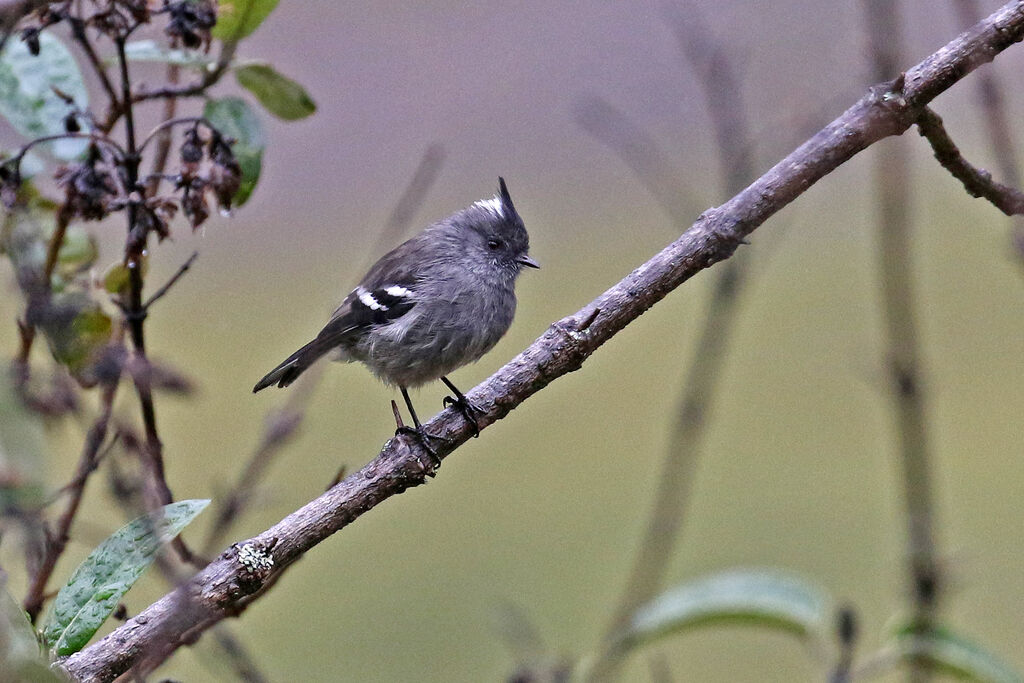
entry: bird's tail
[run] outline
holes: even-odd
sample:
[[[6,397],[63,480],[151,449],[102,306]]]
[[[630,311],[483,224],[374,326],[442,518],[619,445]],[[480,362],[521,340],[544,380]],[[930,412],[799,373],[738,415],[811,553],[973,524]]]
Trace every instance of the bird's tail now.
[[[278,387],[287,387],[293,382],[316,361],[332,349],[336,345],[329,339],[317,338],[300,348],[259,381],[253,388],[254,393],[259,391],[276,383]]]

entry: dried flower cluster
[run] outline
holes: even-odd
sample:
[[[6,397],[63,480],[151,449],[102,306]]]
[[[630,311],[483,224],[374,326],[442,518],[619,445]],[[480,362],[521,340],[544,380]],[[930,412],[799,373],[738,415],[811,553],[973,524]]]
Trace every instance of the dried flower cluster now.
[[[232,209],[232,199],[241,186],[241,168],[231,148],[232,142],[210,126],[208,139],[204,140],[197,125],[186,131],[180,150],[181,171],[176,186],[182,190],[181,206],[193,229],[197,228],[211,215],[207,195],[211,191],[217,205],[223,212]],[[201,171],[204,158],[208,161],[208,170],[204,175]]]

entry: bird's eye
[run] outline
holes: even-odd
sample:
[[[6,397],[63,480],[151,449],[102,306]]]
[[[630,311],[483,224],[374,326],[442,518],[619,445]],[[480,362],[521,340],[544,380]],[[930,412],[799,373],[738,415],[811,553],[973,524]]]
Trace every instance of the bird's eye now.
[[[487,241],[487,245],[490,250],[495,251],[499,250],[503,245],[502,241],[498,239],[493,238]]]

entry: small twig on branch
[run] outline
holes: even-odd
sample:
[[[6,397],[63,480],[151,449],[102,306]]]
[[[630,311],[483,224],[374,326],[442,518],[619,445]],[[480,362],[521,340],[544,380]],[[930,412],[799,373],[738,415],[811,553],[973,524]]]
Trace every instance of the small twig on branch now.
[[[977,76],[976,84],[983,111],[991,149],[999,172],[1006,182],[1015,187],[1020,187],[1022,180],[1017,155],[1018,146],[1011,127],[1001,84],[995,68],[983,69]],[[984,16],[977,0],[954,0],[953,3],[963,27],[974,25]],[[1024,266],[1024,218],[1017,216],[1011,220],[1011,241],[1019,261]]]
[[[920,109],[981,65],[1024,37],[1024,0],[1014,0],[907,72],[905,78],[875,87],[839,117],[722,206],[706,211],[688,231],[578,312],[555,323],[531,345],[466,396],[483,410],[478,419],[481,430],[503,417],[554,380],[578,369],[598,348],[692,276],[732,255],[745,237],[835,169],[877,141],[904,133],[916,120]],[[421,445],[405,437],[392,437],[374,459],[333,488],[262,533],[230,547],[183,586],[163,597],[99,641],[62,661],[62,666],[80,682],[108,681],[130,670],[144,658],[157,663],[225,617],[237,615],[309,550],[384,501],[426,481]],[[474,431],[456,409],[446,408],[424,426],[430,433],[442,437],[436,450],[441,459],[471,438]],[[602,311],[583,333],[578,328],[596,307]]]
[[[936,158],[943,167],[962,183],[970,196],[984,198],[1008,216],[1024,214],[1024,192],[1001,184],[993,180],[989,172],[975,167],[964,158],[944,127],[941,117],[932,110],[926,107],[921,112],[917,125],[920,134],[928,140]]]

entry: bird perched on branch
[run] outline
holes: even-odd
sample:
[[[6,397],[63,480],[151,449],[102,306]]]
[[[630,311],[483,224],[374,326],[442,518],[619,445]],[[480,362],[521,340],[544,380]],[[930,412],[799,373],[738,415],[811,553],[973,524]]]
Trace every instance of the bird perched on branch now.
[[[479,359],[497,343],[510,327],[516,308],[515,283],[523,267],[540,267],[529,255],[528,233],[514,206],[503,178],[499,178],[499,192],[495,197],[478,202],[430,226],[379,259],[344,300],[317,337],[288,357],[254,386],[254,393],[274,384],[285,388],[323,355],[336,350],[338,360],[363,362],[381,381],[399,388],[416,428],[404,428],[397,411],[398,433],[414,433],[428,452],[436,455],[415,411],[407,390],[439,379],[455,394],[443,402],[460,410],[479,435],[477,416],[481,413],[446,376],[457,368]]]

